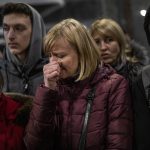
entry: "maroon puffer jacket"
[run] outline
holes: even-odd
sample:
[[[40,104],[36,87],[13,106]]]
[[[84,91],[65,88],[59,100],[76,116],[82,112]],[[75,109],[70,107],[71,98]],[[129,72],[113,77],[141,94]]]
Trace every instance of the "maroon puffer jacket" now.
[[[39,87],[36,93],[36,97],[34,101],[33,108],[30,116],[30,120],[27,129],[25,140],[26,145],[29,150],[77,150],[81,133],[86,105],[87,103],[85,99],[91,87],[96,86],[96,95],[93,103],[92,110],[89,122],[87,137],[86,142],[86,150],[131,150],[132,144],[132,114],[130,100],[130,95],[127,81],[121,76],[117,74],[108,66],[104,66],[99,68],[91,78],[83,81],[78,82],[74,82],[69,79],[64,82],[59,86],[58,91],[53,91],[43,86]]]

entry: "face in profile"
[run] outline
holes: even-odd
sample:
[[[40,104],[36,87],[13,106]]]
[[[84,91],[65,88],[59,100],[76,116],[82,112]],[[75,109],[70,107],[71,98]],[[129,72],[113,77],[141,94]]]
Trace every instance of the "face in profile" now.
[[[55,42],[55,43],[51,50],[51,57],[55,59],[54,60],[58,62],[60,66],[60,78],[64,79],[70,77],[74,76],[77,73],[78,67],[79,62],[77,53],[75,49],[70,45],[68,41],[63,38],[58,38]]]
[[[30,43],[30,41],[32,33],[32,26],[31,22],[30,17],[24,14],[12,13],[14,14],[9,14],[4,16],[3,23],[3,28],[4,36],[6,43],[6,44],[9,49],[11,53],[17,56],[21,59],[26,57],[27,52],[28,51],[26,51]]]
[[[119,43],[110,36],[111,37],[107,36],[100,36],[100,34],[96,33],[92,35],[101,53],[101,57],[104,62],[108,64],[112,64],[115,63],[120,53],[120,48]]]

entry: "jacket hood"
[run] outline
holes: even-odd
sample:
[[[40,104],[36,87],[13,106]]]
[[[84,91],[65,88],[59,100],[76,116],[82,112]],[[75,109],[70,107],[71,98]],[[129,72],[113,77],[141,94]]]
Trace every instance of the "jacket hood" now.
[[[42,18],[38,12],[32,7],[26,4],[23,4],[28,6],[32,12],[33,17],[32,26],[32,35],[30,43],[28,50],[27,58],[25,64],[21,64],[16,57],[12,54],[10,52],[7,46],[6,49],[6,54],[5,54],[8,60],[9,61],[14,62],[12,63],[16,65],[16,66],[20,65],[24,67],[27,72],[30,72],[35,65],[38,61],[44,58],[44,55],[42,51],[43,47],[43,37],[45,36],[46,32],[45,26]]]
[[[91,79],[91,86],[93,86],[102,80],[109,79],[112,74],[116,72],[110,65],[106,64],[102,64],[102,66],[99,66],[96,71],[97,72],[93,73],[93,75]]]
[[[103,64],[101,65],[99,65],[95,71],[90,77],[85,79],[81,81],[77,81],[76,83],[75,79],[77,78],[72,77],[74,78],[68,78],[64,80],[61,80],[61,82],[57,84],[59,85],[58,87],[59,93],[60,91],[60,96],[64,94],[63,93],[67,91],[67,93],[71,93],[72,97],[75,96],[79,95],[79,93],[85,88],[83,87],[90,88],[91,88],[97,85],[97,83],[98,83],[106,79],[109,79],[112,74],[116,72],[110,65],[106,64],[101,63]]]
[[[25,95],[18,93],[14,93],[8,92],[7,94],[7,92],[3,94],[2,93],[1,97],[6,97],[6,100],[7,98],[9,102],[9,98],[15,102],[17,102],[18,106],[19,104],[17,111],[16,115],[17,114],[15,121],[15,123],[22,125],[26,125],[28,121],[30,112],[31,111],[33,98],[32,96]],[[11,111],[8,113],[12,114],[10,113],[14,114],[11,112],[15,111],[16,108],[11,108],[13,109],[8,111]],[[14,105],[14,107],[17,107],[17,105]]]

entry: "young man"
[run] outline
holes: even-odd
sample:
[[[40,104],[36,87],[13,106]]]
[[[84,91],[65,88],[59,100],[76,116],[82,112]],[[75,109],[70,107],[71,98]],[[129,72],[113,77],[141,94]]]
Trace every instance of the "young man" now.
[[[134,150],[146,150],[150,149],[150,137],[149,139],[150,133],[150,64],[143,69],[143,70],[141,74],[137,80],[133,85],[133,97],[134,119],[134,131],[135,129],[134,136]],[[149,7],[146,14],[144,22],[144,27],[147,37],[148,42],[150,45],[150,7]]]
[[[3,24],[3,28],[4,38],[6,43],[6,47],[4,51],[4,55],[2,60],[1,61],[0,65],[2,74],[4,79],[4,86],[2,91],[5,92],[16,92],[25,94],[30,95],[34,95],[37,86],[43,82],[43,76],[42,72],[43,70],[43,66],[47,61],[42,51],[43,43],[42,45],[43,38],[45,34],[45,27],[42,19],[40,15],[35,9],[28,5],[23,3],[8,3],[3,6],[2,10]]]

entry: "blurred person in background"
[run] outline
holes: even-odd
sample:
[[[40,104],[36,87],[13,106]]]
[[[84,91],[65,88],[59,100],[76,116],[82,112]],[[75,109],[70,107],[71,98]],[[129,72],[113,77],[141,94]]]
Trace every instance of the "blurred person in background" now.
[[[140,74],[138,78],[133,85],[133,93],[134,97],[133,101],[134,115],[134,150],[146,150],[150,149],[150,137],[149,139],[150,133],[150,65],[148,65],[144,67],[141,74]],[[148,43],[150,46],[150,6],[147,10],[147,12],[144,21],[144,27],[147,38]]]
[[[47,61],[42,51],[43,47],[43,37],[45,34],[45,26],[43,22],[43,20],[39,13],[32,7],[29,5],[22,3],[6,3],[2,8],[2,14],[3,32],[6,45],[5,49],[3,51],[3,58],[0,63],[1,70],[0,70],[4,79],[4,86],[2,90],[2,91],[7,92],[16,92],[29,95],[34,95],[35,93],[36,87],[42,83],[43,81],[43,66]]]
[[[90,28],[90,32],[94,40],[99,48],[101,57],[104,62],[104,63],[109,64],[121,75],[123,75],[125,78],[129,80],[130,85],[132,85],[132,83],[136,78],[140,72],[143,66],[140,61],[137,60],[133,62],[131,59],[128,59],[126,54],[127,46],[128,43],[127,43],[125,35],[122,28],[121,27],[117,22],[111,19],[107,18],[101,18],[103,19],[99,19],[93,22]]]
[[[143,66],[144,64],[144,66],[149,64],[150,62],[149,53],[147,49],[145,48],[147,47],[145,47],[132,38],[125,28],[123,28],[123,32],[124,31],[127,43],[126,49],[125,51],[127,58],[127,60],[134,63],[135,62],[140,62]]]
[[[40,86],[37,90],[29,120],[26,131],[25,142],[27,149],[32,150],[61,150],[97,150],[101,149],[105,150],[110,149],[121,150],[119,149],[132,150],[132,119],[131,102],[128,82],[125,78],[115,73],[115,71],[112,67],[101,62],[100,52],[91,36],[85,26],[76,20],[72,19],[66,19],[57,24],[49,30],[45,38],[45,51],[49,56],[49,63],[45,65],[43,69],[44,77],[44,84]]]

